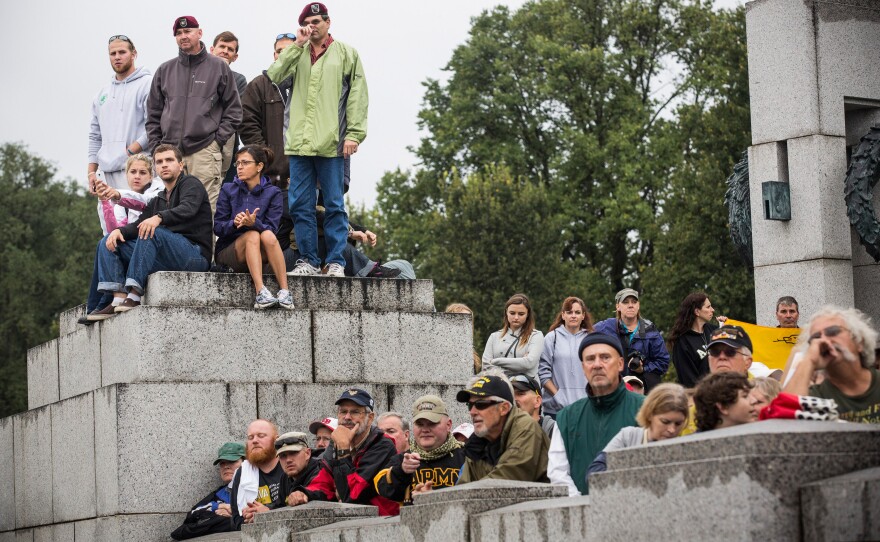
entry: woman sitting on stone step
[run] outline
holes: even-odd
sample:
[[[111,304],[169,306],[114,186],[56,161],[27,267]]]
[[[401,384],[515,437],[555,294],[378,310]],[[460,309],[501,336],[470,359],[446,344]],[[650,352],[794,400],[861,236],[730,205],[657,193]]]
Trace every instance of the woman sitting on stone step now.
[[[525,294],[515,294],[505,304],[503,324],[502,329],[491,334],[488,340],[482,356],[482,367],[484,371],[493,367],[501,368],[508,376],[523,373],[533,378],[537,376],[538,365],[543,349],[543,334],[535,328],[535,317],[528,298]]]
[[[273,162],[274,154],[270,148],[256,145],[244,146],[237,154],[235,165],[237,174],[233,182],[222,185],[214,221],[214,232],[218,237],[215,246],[215,260],[217,264],[226,265],[238,273],[248,270],[253,280],[256,292],[254,308],[263,309],[278,306],[287,309],[294,309],[294,304],[288,288],[284,257],[276,236],[281,217],[285,194],[261,174],[265,167]],[[278,281],[280,289],[274,297],[263,282],[263,266],[267,261]]]

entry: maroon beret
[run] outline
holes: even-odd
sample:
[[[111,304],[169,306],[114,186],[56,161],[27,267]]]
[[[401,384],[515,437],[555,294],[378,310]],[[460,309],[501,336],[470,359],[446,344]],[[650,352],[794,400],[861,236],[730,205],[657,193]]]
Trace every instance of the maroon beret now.
[[[298,22],[301,27],[304,21],[307,17],[319,15],[327,16],[328,12],[327,7],[323,3],[317,2],[306,4],[299,17]]]
[[[192,16],[183,16],[177,18],[174,23],[173,28],[173,33],[175,36],[178,29],[189,28],[199,28],[199,24],[197,20]]]

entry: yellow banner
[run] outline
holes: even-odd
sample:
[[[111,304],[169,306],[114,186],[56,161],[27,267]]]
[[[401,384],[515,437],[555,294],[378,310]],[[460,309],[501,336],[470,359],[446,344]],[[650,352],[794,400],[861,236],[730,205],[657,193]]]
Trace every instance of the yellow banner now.
[[[791,351],[796,342],[801,330],[797,328],[766,327],[734,320],[729,318],[724,325],[733,325],[742,327],[750,337],[753,345],[753,360],[763,363],[772,369],[784,370],[786,362]]]

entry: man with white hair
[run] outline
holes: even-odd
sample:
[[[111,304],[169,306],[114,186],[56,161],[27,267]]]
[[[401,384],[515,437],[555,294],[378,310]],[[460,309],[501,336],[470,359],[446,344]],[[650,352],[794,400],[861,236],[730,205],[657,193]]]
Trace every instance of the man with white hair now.
[[[854,308],[844,309],[827,306],[821,309],[811,317],[807,331],[799,336],[798,347],[803,353],[803,357],[790,369],[791,375],[782,392],[831,399],[837,403],[840,419],[862,423],[880,423],[880,375],[874,367],[878,333],[872,326],[870,320],[860,311]],[[825,370],[825,379],[822,383],[811,386],[811,378],[816,370]]]
[[[467,389],[459,391],[456,397],[458,402],[467,404],[474,427],[474,432],[465,444],[465,462],[457,484],[462,484],[488,478],[526,481],[547,482],[547,462],[549,446],[549,439],[538,424],[525,412],[515,406],[512,386],[501,370],[489,370],[473,378]]]

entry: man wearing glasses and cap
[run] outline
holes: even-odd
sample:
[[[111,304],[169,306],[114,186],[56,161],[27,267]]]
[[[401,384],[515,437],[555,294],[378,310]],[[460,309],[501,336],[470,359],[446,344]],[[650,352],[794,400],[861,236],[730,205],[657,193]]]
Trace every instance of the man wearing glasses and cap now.
[[[276,453],[286,476],[282,481],[279,495],[281,499],[269,507],[276,508],[285,506],[287,497],[295,488],[308,485],[317,475],[320,469],[320,463],[317,458],[312,456],[312,451],[309,446],[307,434],[300,432],[291,432],[281,435],[275,442]]]
[[[115,74],[108,85],[100,91],[93,102],[89,139],[88,185],[90,193],[94,194],[99,171],[101,171],[106,184],[115,189],[128,189],[125,167],[128,157],[146,150],[148,140],[145,125],[148,99],[152,80],[151,72],[145,68],[135,68],[137,50],[128,36],[120,34],[109,37],[108,45],[110,64]]]
[[[397,455],[392,459],[388,467],[379,472],[374,481],[379,495],[406,505],[412,504],[412,495],[455,485],[464,459],[463,445],[451,434],[452,424],[445,405],[441,398],[433,395],[427,395],[417,399],[413,405],[412,416],[413,429],[411,443],[408,450]]]
[[[540,425],[548,438],[552,438],[553,433],[555,426],[555,420],[549,416],[541,414],[542,399],[540,385],[535,379],[525,374],[517,374],[510,377],[511,383],[514,389],[514,397],[516,406],[525,412]]]
[[[489,370],[473,378],[467,389],[459,391],[456,398],[459,403],[467,403],[474,427],[474,433],[465,444],[465,461],[458,483],[462,484],[488,478],[540,482],[547,482],[547,467],[549,439],[530,416],[515,406],[512,385],[500,370]]]
[[[362,389],[352,388],[343,392],[336,402],[338,425],[331,435],[332,442],[321,456],[321,468],[318,474],[308,485],[296,487],[286,500],[290,507],[317,500],[328,501],[338,500],[343,503],[371,505],[379,507],[379,515],[398,515],[399,504],[377,494],[373,481],[376,475],[396,453],[394,442],[373,425],[375,404],[369,393]]]

